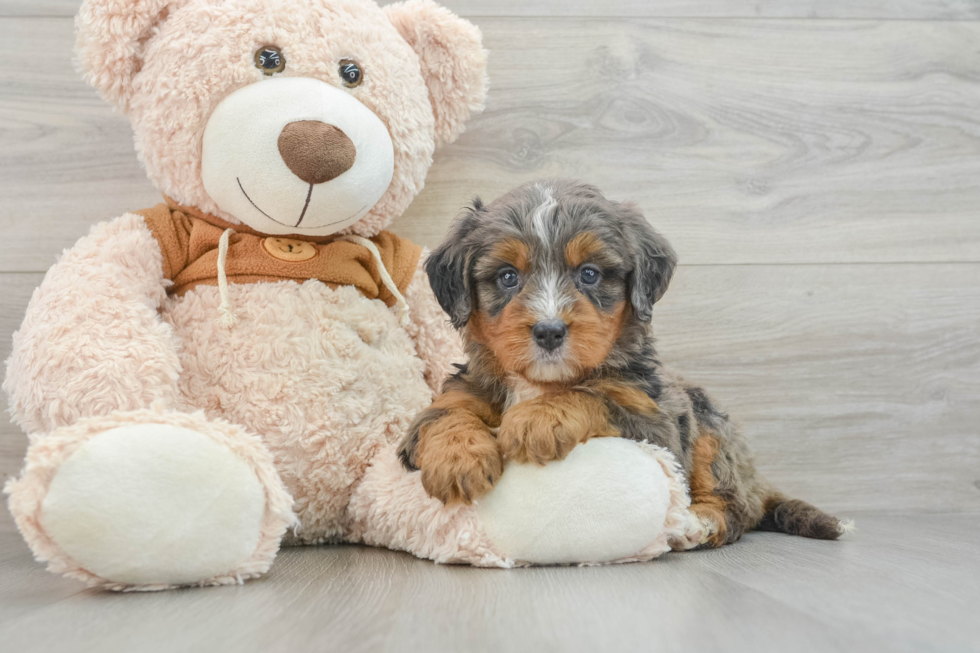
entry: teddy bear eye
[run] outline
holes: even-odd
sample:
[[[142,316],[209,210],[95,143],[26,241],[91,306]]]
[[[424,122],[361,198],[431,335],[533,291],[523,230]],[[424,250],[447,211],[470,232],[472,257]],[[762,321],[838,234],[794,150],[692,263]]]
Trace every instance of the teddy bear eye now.
[[[361,69],[357,62],[349,59],[342,59],[339,64],[339,73],[342,81],[345,86],[352,88],[360,85],[363,79],[363,74]]]
[[[285,69],[286,62],[285,58],[281,50],[275,46],[266,46],[256,51],[254,58],[255,64],[265,75],[272,75]]]

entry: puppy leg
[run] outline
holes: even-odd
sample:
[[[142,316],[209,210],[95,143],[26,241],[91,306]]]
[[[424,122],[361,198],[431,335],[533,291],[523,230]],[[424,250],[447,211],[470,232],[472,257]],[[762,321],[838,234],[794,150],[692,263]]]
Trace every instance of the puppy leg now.
[[[400,460],[410,469],[421,469],[423,486],[429,495],[448,504],[461,502],[469,504],[475,499],[489,492],[503,471],[503,460],[491,427],[499,424],[499,416],[490,405],[467,391],[461,384],[447,381],[447,390],[434,401],[432,406],[419,415],[399,449]]]
[[[720,441],[715,434],[708,432],[699,436],[693,443],[691,467],[689,473],[689,481],[691,501],[690,512],[696,523],[689,530],[686,541],[674,546],[683,549],[698,547],[715,548],[739,540],[744,532],[753,526],[753,520],[743,502],[738,500],[734,492],[727,491],[716,476],[714,465],[719,455]]]
[[[502,451],[507,458],[519,462],[532,462],[543,465],[550,461],[564,459],[574,446],[592,437],[619,436],[619,431],[609,425],[608,407],[602,397],[586,391],[571,390],[559,392],[548,393],[516,405],[503,414],[497,437]]]

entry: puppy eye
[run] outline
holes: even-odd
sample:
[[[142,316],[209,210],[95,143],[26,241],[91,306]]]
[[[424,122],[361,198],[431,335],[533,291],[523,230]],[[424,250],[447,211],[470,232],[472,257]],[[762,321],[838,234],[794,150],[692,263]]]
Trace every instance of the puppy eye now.
[[[357,62],[349,59],[342,59],[339,65],[339,73],[343,84],[348,87],[352,88],[360,85],[363,79],[363,73]]]
[[[512,289],[518,286],[519,282],[519,276],[515,270],[511,269],[507,269],[500,272],[498,276],[498,282],[500,286],[506,289]]]
[[[279,47],[273,46],[266,46],[256,51],[254,57],[255,65],[266,75],[272,75],[283,71],[287,62]]]
[[[581,268],[580,273],[580,279],[582,284],[590,286],[598,283],[600,276],[598,269],[590,266]]]

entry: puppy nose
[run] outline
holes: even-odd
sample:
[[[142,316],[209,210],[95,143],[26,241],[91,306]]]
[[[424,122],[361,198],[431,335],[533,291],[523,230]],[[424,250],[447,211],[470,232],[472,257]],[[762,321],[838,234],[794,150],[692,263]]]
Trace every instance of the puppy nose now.
[[[341,130],[335,126],[311,119],[289,123],[283,128],[278,139],[278,148],[281,156],[289,169],[304,182],[311,184],[320,184],[338,177],[354,165],[357,150],[349,137]]]
[[[538,322],[532,329],[532,334],[537,344],[546,350],[550,351],[559,347],[563,342],[567,334],[568,329],[564,322],[557,320]]]

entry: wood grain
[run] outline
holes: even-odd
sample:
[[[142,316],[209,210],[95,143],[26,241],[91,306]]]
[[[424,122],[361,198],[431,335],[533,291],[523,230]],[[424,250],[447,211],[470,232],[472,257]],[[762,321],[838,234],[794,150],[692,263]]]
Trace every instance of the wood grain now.
[[[10,354],[12,342],[11,338],[13,333],[20,325],[33,290],[40,284],[43,275],[35,273],[0,273],[0,361],[3,365],[0,375],[5,378],[6,370],[6,362]],[[28,439],[11,421],[6,394],[0,391],[0,488],[10,478],[16,475],[22,467]],[[5,508],[0,510],[0,532],[9,527],[11,522],[9,514]]]
[[[603,2],[592,0],[497,0],[441,0],[440,4],[463,16],[520,16],[524,17],[553,16],[678,17],[733,18],[858,18],[908,20],[980,20],[980,4],[973,0],[610,0]],[[70,16],[77,12],[82,0],[3,0],[0,4],[0,16]],[[395,0],[379,0],[378,5],[390,4]]]
[[[689,379],[703,384],[742,424],[764,474],[789,493],[839,511],[867,509],[980,509],[980,431],[975,418],[980,409],[980,266],[969,265],[887,265],[682,267],[663,302],[655,308],[654,321],[663,359],[677,366]]]
[[[393,228],[427,246],[440,241],[451,218],[475,193],[491,199],[518,183],[544,176],[575,176],[594,182],[614,198],[635,200],[682,253],[688,264],[980,261],[980,23],[813,21],[518,19],[479,19],[489,50],[492,88],[487,109],[456,144],[439,153],[424,191]],[[71,23],[66,19],[0,19],[0,38],[24,55],[24,66],[0,68],[0,118],[8,153],[0,162],[0,241],[17,243],[0,259],[0,271],[43,270],[93,222],[159,201],[136,162],[128,125],[81,83],[70,65]]]
[[[5,616],[0,636],[10,650],[55,652],[97,649],[101,651],[331,651],[712,651],[753,652],[974,650],[980,630],[972,611],[980,597],[975,581],[980,563],[971,552],[979,533],[975,521],[943,515],[867,515],[860,516],[860,531],[840,542],[823,542],[766,533],[749,534],[741,543],[716,551],[672,554],[650,563],[608,567],[495,570],[439,566],[398,553],[351,546],[285,549],[266,578],[242,586],[127,595],[80,591],[79,584],[44,573],[15,534],[0,535],[0,600]]]
[[[160,194],[151,186],[137,161],[128,122],[99,99],[72,68],[71,55],[74,40],[72,22],[64,19],[1,19],[0,37],[24,56],[16,69],[0,67],[0,118],[5,154],[0,160],[0,193],[9,200],[0,209],[0,237],[5,244],[0,262],[1,271],[44,271],[53,263],[57,254],[83,236],[94,223],[114,217],[134,208],[152,206],[160,201]]]
[[[980,236],[980,23],[881,23],[804,21],[650,21],[481,19],[489,51],[492,88],[487,109],[453,148],[443,153],[430,174],[426,189],[395,227],[427,244],[438,241],[445,229],[444,217],[477,193],[490,200],[518,183],[542,176],[575,176],[593,182],[613,198],[634,200],[682,252],[682,261],[691,264],[979,260]]]
[[[859,509],[952,511],[980,510],[980,451],[980,338],[980,264],[886,265],[880,264],[819,266],[682,266],[664,300],[654,308],[654,321],[663,359],[703,386],[742,424],[763,473],[787,493],[843,514]],[[0,342],[7,344],[39,275],[2,275],[6,289]],[[27,441],[12,424],[0,427],[0,470],[9,474],[17,472]]]
[[[70,17],[75,15],[83,0],[0,0],[0,17]]]
[[[613,0],[605,3],[592,0],[500,0],[490,3],[485,0],[444,0],[440,3],[465,16],[503,16],[544,17],[557,16],[730,18],[884,19],[899,20],[975,20],[980,18],[980,5],[974,0]]]
[[[840,548],[815,546],[809,541],[753,536],[750,546],[722,549],[717,556],[682,560],[692,567],[704,567],[820,622],[831,624],[834,631],[851,633],[878,642],[863,650],[954,651],[976,650],[980,625],[963,619],[968,606],[980,600],[980,590],[973,567],[980,559],[975,552],[980,529],[974,515],[969,515],[961,526],[950,523],[958,518],[953,515],[914,516],[905,514],[879,515],[857,515],[857,531],[840,542]],[[948,628],[947,633],[937,634],[936,628]]]

